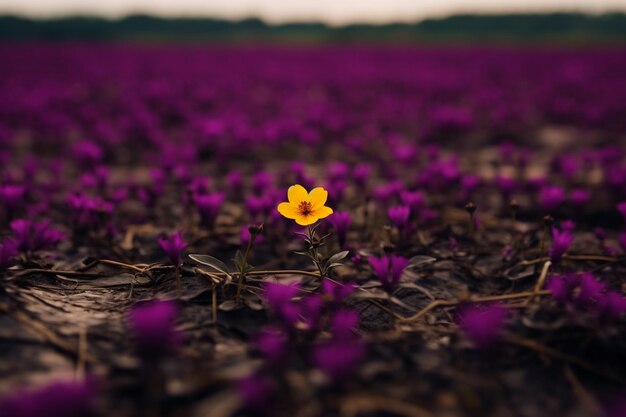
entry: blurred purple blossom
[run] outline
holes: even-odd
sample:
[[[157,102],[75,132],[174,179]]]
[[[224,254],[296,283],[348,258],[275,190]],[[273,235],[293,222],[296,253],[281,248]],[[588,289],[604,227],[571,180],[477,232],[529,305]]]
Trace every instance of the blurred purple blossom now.
[[[425,198],[422,192],[418,191],[402,191],[400,194],[400,198],[404,206],[408,206],[411,210],[412,213],[419,211],[425,203]]]
[[[566,197],[565,191],[561,187],[555,186],[548,186],[541,189],[539,195],[539,201],[542,209],[544,213],[551,213],[555,210],[565,201]]]
[[[296,323],[299,318],[300,310],[292,299],[299,293],[299,287],[296,285],[288,285],[269,282],[264,284],[265,295],[265,299],[270,308],[285,322],[289,325]]]
[[[12,239],[4,238],[0,243],[0,270],[3,270],[11,266],[13,260],[18,254],[17,243]]]
[[[217,216],[223,204],[225,197],[224,193],[218,192],[217,193],[207,194],[198,194],[194,195],[193,200],[200,216],[200,222],[202,227],[210,231],[214,227]]]
[[[183,251],[187,246],[187,242],[184,240],[182,231],[179,231],[169,236],[160,236],[157,241],[162,250],[167,254],[171,261],[173,265],[177,266],[180,264]]]
[[[368,258],[369,263],[377,277],[383,285],[383,286],[388,292],[392,292],[397,287],[404,269],[407,267],[409,260],[403,257],[395,255],[385,256],[381,258],[371,257]]]
[[[325,297],[328,298],[331,302],[338,303],[342,302],[355,291],[357,287],[356,283],[352,282],[348,282],[340,283],[327,278],[323,278],[321,285],[322,291]]]
[[[357,165],[353,170],[352,177],[356,185],[362,189],[364,188],[371,176],[372,172],[372,168],[370,165],[361,163]]]
[[[576,208],[581,208],[588,204],[591,199],[591,194],[588,190],[584,189],[575,189],[570,192],[570,200]]]
[[[402,231],[404,231],[407,226],[409,221],[410,211],[409,206],[395,206],[388,208],[387,213],[393,225]]]
[[[113,211],[113,205],[109,202],[97,197],[91,197],[79,194],[77,195],[72,195],[67,198],[67,203],[69,207],[72,222],[75,226],[83,228],[98,228],[107,226]]]
[[[21,390],[13,393],[0,400],[0,415],[5,417],[84,417],[95,416],[95,400],[96,390],[95,383],[91,380],[85,381],[60,381],[32,390]]]
[[[496,304],[488,305],[468,304],[460,307],[457,311],[456,321],[465,335],[470,340],[479,348],[487,348],[493,345],[498,339],[508,316],[508,309]]]
[[[364,342],[358,339],[334,339],[329,341],[323,342],[314,346],[312,354],[313,363],[327,375],[335,380],[340,380],[348,376],[355,368],[365,355],[366,351],[366,346]]]
[[[574,235],[568,230],[559,231],[557,228],[553,227],[552,229],[553,241],[552,247],[550,248],[549,253],[552,263],[555,264],[559,262],[574,240]]]
[[[65,234],[59,230],[51,226],[48,221],[36,222],[24,219],[16,219],[11,222],[10,226],[13,231],[18,250],[21,252],[35,251],[49,249],[53,248],[65,238]]]
[[[278,363],[283,360],[287,351],[288,343],[287,335],[279,328],[267,326],[261,330],[254,340],[254,345],[267,361],[271,363]]]
[[[140,354],[146,357],[160,357],[166,355],[176,354],[182,342],[182,334],[175,328],[174,323],[178,313],[178,309],[175,303],[171,301],[152,301],[152,302],[137,304],[133,306],[128,315],[129,324],[134,336],[137,347]]]
[[[616,291],[607,291],[606,293],[598,295],[597,306],[597,313],[604,319],[610,321],[615,320],[626,314],[626,296]]]
[[[329,218],[328,216],[328,221],[332,226],[336,233],[340,248],[344,249],[346,246],[347,233],[352,222],[352,216],[348,212],[342,211],[335,211]]]
[[[559,302],[559,303],[587,309],[593,308],[603,296],[606,290],[606,285],[592,274],[588,273],[579,274],[575,273],[568,273],[552,277],[546,284],[546,289],[550,291],[553,298]]]

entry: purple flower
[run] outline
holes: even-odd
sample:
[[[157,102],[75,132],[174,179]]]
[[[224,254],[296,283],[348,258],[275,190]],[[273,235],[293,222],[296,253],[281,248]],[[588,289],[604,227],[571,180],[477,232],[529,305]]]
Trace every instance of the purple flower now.
[[[340,283],[329,279],[325,277],[322,281],[321,286],[324,296],[332,302],[336,303],[340,303],[353,293],[356,289],[357,285],[353,282]]]
[[[345,180],[349,174],[350,170],[349,166],[343,162],[332,162],[327,165],[326,169],[329,180]]]
[[[392,224],[401,230],[406,227],[408,223],[410,214],[410,210],[409,206],[397,206],[393,207],[390,207],[387,212]]]
[[[488,348],[496,342],[508,316],[508,311],[503,307],[499,305],[482,305],[470,304],[458,308],[456,321],[467,338],[473,342],[478,348]]]
[[[186,191],[183,195],[190,196],[194,196],[201,195],[209,193],[211,187],[212,181],[206,177],[199,176],[191,179],[191,180],[186,187]]]
[[[576,225],[577,224],[573,221],[569,219],[567,220],[561,221],[560,224],[561,229],[564,230],[571,232],[575,229]]]
[[[549,280],[546,287],[551,293],[553,298],[562,304],[570,305],[588,309],[594,307],[604,296],[606,287],[604,283],[596,278],[593,274],[589,273],[580,274],[572,273],[560,275],[554,277]]]
[[[610,321],[615,320],[626,313],[626,297],[622,294],[615,291],[607,291],[607,292],[598,296],[597,305],[597,313],[603,318]]]
[[[175,266],[179,266],[183,250],[188,246],[183,237],[182,232],[183,231],[179,231],[168,237],[162,236],[158,238],[158,244],[169,257],[171,261]]]
[[[473,175],[464,175],[461,180],[461,199],[464,201],[470,200],[472,195],[479,186],[481,184],[481,180],[479,176]]]
[[[583,274],[580,278],[579,287],[579,292],[577,298],[578,304],[584,306],[588,306],[594,303],[599,299],[601,294],[605,291],[606,286],[603,282],[598,280],[593,274],[587,272]]]
[[[332,201],[340,201],[347,186],[347,182],[344,179],[338,178],[329,180],[326,184],[325,187],[329,194],[329,199]]]
[[[15,210],[19,205],[23,203],[23,199],[26,194],[26,188],[22,185],[12,184],[0,185],[0,202],[9,210]]]
[[[539,196],[540,205],[545,213],[550,213],[556,209],[564,202],[566,198],[564,190],[560,187],[556,186],[548,186],[541,189]]]
[[[411,209],[412,213],[418,211],[423,207],[425,202],[425,198],[422,192],[418,191],[404,191],[399,195],[403,205],[407,206]]]
[[[212,229],[215,223],[215,221],[224,201],[225,197],[224,193],[215,193],[209,194],[194,195],[193,199],[200,216],[200,222],[202,226],[207,229]]]
[[[512,194],[514,193],[517,188],[517,184],[515,179],[508,177],[502,176],[498,176],[495,180],[496,185],[500,190],[503,195],[503,198],[508,202],[511,198]]]
[[[561,303],[565,303],[572,301],[573,293],[579,282],[579,277],[575,274],[568,274],[564,275],[553,276],[546,284],[546,289],[550,291],[553,298]]]
[[[570,194],[570,200],[575,207],[580,208],[584,206],[589,202],[591,198],[591,194],[588,190],[582,189],[573,189]]]
[[[356,366],[363,358],[366,352],[366,345],[361,340],[355,339],[334,339],[314,346],[312,354],[313,363],[327,375],[335,380],[340,380],[348,376],[354,370]]]
[[[238,190],[242,188],[243,182],[243,176],[241,172],[234,170],[236,171],[231,171],[227,174],[226,179],[227,186],[229,190]]]
[[[248,196],[246,199],[246,206],[251,219],[255,221],[268,216],[269,213],[272,212],[275,206],[273,198],[266,194],[262,196]]]
[[[553,240],[553,244],[549,252],[552,263],[557,264],[561,259],[561,258],[568,249],[574,240],[574,235],[570,231],[566,230],[560,231],[556,228],[552,227]]]
[[[324,301],[320,295],[311,295],[311,296],[303,298],[298,305],[299,309],[299,315],[302,321],[306,326],[306,328],[310,330],[316,328],[318,324],[321,314]]]
[[[148,357],[158,357],[176,353],[182,341],[182,336],[180,332],[175,329],[174,322],[177,316],[178,309],[174,302],[168,301],[153,301],[153,302],[138,304],[132,307],[128,317],[130,326],[135,338],[136,343],[139,353]]]
[[[338,211],[333,213],[329,218],[328,216],[328,221],[332,226],[336,232],[339,244],[342,249],[345,247],[347,237],[347,233],[350,226],[352,222],[352,216],[348,212]]]
[[[85,166],[89,166],[99,162],[103,159],[104,153],[99,145],[94,142],[86,140],[82,140],[74,145],[71,152],[73,159],[78,161]]]
[[[59,381],[43,387],[33,390],[14,392],[0,401],[0,414],[4,417],[86,417],[95,415],[95,408],[94,403],[96,391],[95,383],[91,380],[80,382]]]
[[[345,309],[340,309],[334,313],[330,320],[330,332],[333,338],[336,339],[346,340],[352,338],[355,330],[358,326],[359,320],[359,315],[358,311]]]
[[[371,175],[372,171],[372,166],[365,164],[359,164],[354,168],[352,173],[352,177],[357,186],[364,188]]]
[[[254,192],[258,194],[262,194],[266,192],[266,190],[273,186],[274,182],[274,177],[270,172],[264,171],[260,171],[253,174],[252,181],[252,188]]]
[[[17,244],[13,239],[5,239],[0,242],[0,270],[3,270],[11,266],[13,259],[18,255]]]
[[[39,223],[23,219],[16,219],[11,222],[10,226],[15,236],[15,240],[17,245],[17,249],[21,252],[34,251],[49,249],[54,247],[63,240],[66,234],[50,226],[48,221],[40,222]]]
[[[271,362],[278,363],[284,358],[287,350],[287,336],[278,328],[267,326],[257,336],[254,342],[254,345],[267,361]]]
[[[109,202],[105,201],[100,198],[94,198],[84,195],[73,195],[67,198],[67,202],[69,206],[71,218],[74,225],[80,227],[87,227],[96,228],[105,226],[113,211],[113,205]]]
[[[388,292],[392,292],[397,286],[400,280],[402,273],[408,264],[409,260],[403,257],[395,255],[390,256],[385,256],[381,258],[369,257],[368,260],[377,277],[383,285],[383,286]]]
[[[300,309],[298,307],[292,300],[299,292],[299,287],[295,285],[287,285],[269,282],[264,284],[265,295],[265,299],[270,308],[285,322],[289,325],[292,325],[298,321],[300,313]]]
[[[398,184],[394,182],[389,183],[377,186],[372,190],[372,194],[375,199],[380,202],[385,203],[395,196],[398,192]]]

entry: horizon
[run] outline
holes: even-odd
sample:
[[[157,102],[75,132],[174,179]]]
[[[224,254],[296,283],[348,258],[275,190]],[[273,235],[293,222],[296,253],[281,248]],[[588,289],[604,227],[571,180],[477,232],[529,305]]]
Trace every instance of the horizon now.
[[[288,4],[267,0],[231,0],[227,2],[214,2],[208,5],[199,0],[172,1],[128,0],[111,0],[105,4],[81,0],[64,1],[60,0],[36,0],[25,2],[21,0],[4,0],[0,6],[0,14],[17,16],[26,18],[43,19],[84,16],[117,19],[133,15],[147,15],[166,18],[211,18],[231,20],[239,20],[249,18],[258,18],[271,24],[298,22],[319,22],[331,25],[342,25],[358,23],[381,24],[399,22],[412,22],[461,14],[497,15],[502,14],[577,12],[589,14],[599,14],[615,12],[626,12],[626,0],[602,0],[591,3],[578,0],[561,1],[557,0],[543,0],[511,1],[505,6],[495,6],[488,0],[443,0],[425,3],[416,6],[414,0],[397,0],[392,4],[385,0],[372,0],[367,8],[363,8],[358,0],[345,0],[340,3],[332,3],[326,0],[314,2],[310,0],[296,0]]]

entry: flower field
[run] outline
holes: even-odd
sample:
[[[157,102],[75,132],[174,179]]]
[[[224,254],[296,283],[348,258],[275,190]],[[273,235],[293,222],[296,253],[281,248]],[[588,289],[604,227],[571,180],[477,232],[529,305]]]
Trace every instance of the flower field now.
[[[536,47],[284,46],[44,43],[0,43],[0,273],[0,416],[19,416],[237,416],[352,417],[363,416],[624,417],[626,413],[626,57],[623,47],[584,48]]]

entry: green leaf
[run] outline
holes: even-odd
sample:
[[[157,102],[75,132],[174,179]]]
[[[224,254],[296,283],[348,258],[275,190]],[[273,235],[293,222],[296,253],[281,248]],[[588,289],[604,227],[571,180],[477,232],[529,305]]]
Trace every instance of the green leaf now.
[[[237,250],[234,258],[233,261],[238,270],[242,270],[245,266],[245,262],[243,254],[241,251],[242,250]]]
[[[358,252],[359,255],[363,257],[368,257],[377,256],[377,252],[371,249],[359,249]]]
[[[199,254],[188,254],[189,258],[197,263],[210,267],[215,270],[226,274],[230,277],[230,271],[229,273],[228,268],[225,263],[218,259],[209,255]]]
[[[232,311],[237,310],[242,308],[242,305],[233,300],[227,300],[219,304],[218,308],[223,311]]]
[[[418,255],[413,257],[409,259],[409,262],[407,266],[408,268],[415,267],[435,262],[438,259],[431,257],[422,255]]]
[[[348,256],[349,252],[348,250],[345,250],[334,254],[328,259],[327,263],[330,264],[337,263],[342,260],[344,259]]]

